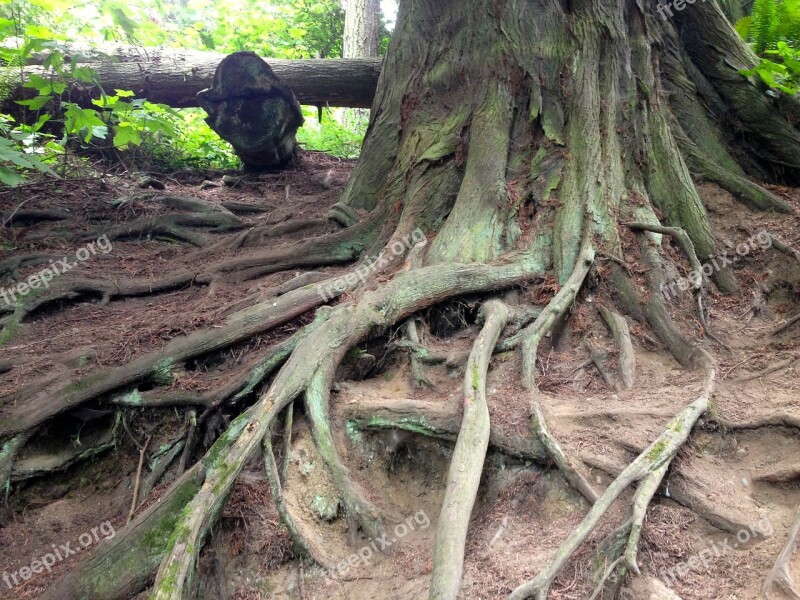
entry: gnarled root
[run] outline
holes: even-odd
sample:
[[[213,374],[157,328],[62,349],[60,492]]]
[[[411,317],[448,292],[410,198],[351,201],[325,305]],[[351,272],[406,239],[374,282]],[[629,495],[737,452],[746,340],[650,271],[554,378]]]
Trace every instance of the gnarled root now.
[[[527,389],[535,389],[536,356],[540,342],[549,331],[557,320],[563,317],[572,305],[594,261],[595,252],[591,242],[591,236],[587,235],[584,241],[574,269],[567,281],[544,310],[533,323],[520,332],[522,357],[522,385]]]
[[[336,449],[334,438],[330,428],[329,400],[335,365],[331,362],[321,366],[311,377],[305,393],[305,402],[315,444],[330,474],[334,485],[341,496],[348,521],[351,538],[355,542],[358,526],[371,538],[379,538],[384,529],[382,517],[379,510],[365,497],[352,480],[346,467],[342,462]]]
[[[569,483],[591,504],[595,503],[600,496],[592,487],[583,471],[583,467],[565,454],[556,440],[548,430],[542,409],[538,401],[534,398],[531,404],[531,420],[534,434],[545,446],[553,461]]]
[[[636,377],[636,360],[628,325],[625,319],[619,314],[605,307],[601,306],[599,309],[604,321],[608,327],[619,349],[619,374],[623,384],[623,389],[629,390],[634,386]]]
[[[573,553],[588,536],[617,497],[634,481],[644,480],[637,492],[634,511],[636,518],[643,517],[644,510],[635,506],[647,503],[657,487],[668,465],[679,449],[686,441],[695,423],[707,410],[716,380],[716,370],[710,358],[706,355],[707,378],[701,396],[688,406],[669,423],[663,433],[651,444],[613,481],[591,509],[583,521],[564,542],[544,569],[533,579],[521,585],[509,596],[509,600],[522,600],[533,597],[537,600],[546,600],[551,585],[557,574]],[[631,552],[630,545],[626,550],[627,561],[632,557],[635,562],[635,552]],[[631,531],[632,536],[639,535],[634,521]]]
[[[486,323],[474,344],[467,365],[463,389],[464,415],[448,473],[447,486],[434,540],[432,578],[429,595],[430,600],[455,600],[458,594],[463,570],[464,550],[471,513],[477,494],[490,435],[490,421],[485,389],[486,375],[493,350],[507,320],[508,312],[505,304],[498,300],[489,300],[482,307]]]

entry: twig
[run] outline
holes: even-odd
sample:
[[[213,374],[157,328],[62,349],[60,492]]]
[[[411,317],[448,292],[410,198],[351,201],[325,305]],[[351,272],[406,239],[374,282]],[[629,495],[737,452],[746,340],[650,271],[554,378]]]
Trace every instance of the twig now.
[[[130,523],[136,510],[139,490],[145,455],[148,446],[152,438],[152,434],[147,437],[147,438],[140,452],[139,462],[138,464],[130,511],[127,518],[126,525]]]
[[[733,380],[734,382],[739,383],[747,382],[781,370],[790,366],[800,358],[799,356],[794,356],[794,357],[763,370],[753,375]]]
[[[775,330],[774,330],[772,334],[773,336],[778,335],[789,328],[800,320],[800,313],[794,317],[791,318],[786,322]]]

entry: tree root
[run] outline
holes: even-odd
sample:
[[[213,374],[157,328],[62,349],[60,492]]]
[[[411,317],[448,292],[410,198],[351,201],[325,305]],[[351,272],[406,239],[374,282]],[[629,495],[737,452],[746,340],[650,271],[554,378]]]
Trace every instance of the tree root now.
[[[0,398],[0,439],[26,430],[64,411],[76,408],[88,400],[143,381],[153,381],[162,384],[171,379],[171,370],[176,366],[193,357],[216,351],[284,323],[322,304],[323,300],[315,289],[301,289],[287,294],[274,301],[262,303],[231,316],[223,327],[197,331],[185,336],[173,339],[163,348],[146,354],[124,366],[107,368],[91,374],[75,383],[64,384],[58,381],[53,385],[36,392],[29,385]],[[135,402],[135,393],[131,401]]]
[[[637,492],[634,508],[635,514],[642,514],[642,509],[636,509],[636,504],[646,503],[652,495],[660,479],[654,484],[659,472],[662,476],[665,468],[688,438],[695,423],[706,411],[715,386],[716,371],[710,358],[706,354],[707,379],[700,397],[687,407],[669,423],[663,433],[652,443],[613,481],[591,509],[583,521],[564,542],[541,572],[533,579],[521,585],[509,596],[509,600],[522,600],[532,597],[538,600],[546,600],[551,585],[557,574],[569,558],[588,536],[617,497],[633,482],[643,480]],[[630,545],[626,550],[626,556],[631,557]]]
[[[305,392],[306,413],[309,420],[315,445],[331,476],[332,481],[339,494],[345,510],[351,540],[355,543],[357,531],[359,527],[372,539],[378,538],[384,531],[383,518],[380,511],[365,496],[354,483],[347,468],[340,459],[330,427],[329,398],[335,367],[331,362],[321,366],[311,378]]]
[[[782,325],[775,329],[772,333],[773,336],[779,335],[781,333],[787,330],[796,323],[800,321],[800,314],[799,314],[789,319]]]
[[[800,592],[797,588],[789,571],[789,565],[798,543],[800,540],[800,509],[798,511],[793,524],[790,530],[787,542],[778,557],[775,564],[768,575],[762,587],[762,595],[765,600],[770,600],[770,591],[775,584],[779,587],[794,600],[800,600]]]
[[[3,213],[0,217],[0,221],[3,228],[11,226],[28,225],[44,222],[60,221],[69,219],[73,216],[69,213],[59,210],[18,209],[13,211]]]
[[[13,279],[18,278],[20,269],[47,263],[52,260],[58,260],[61,256],[39,253],[35,253],[21,256],[14,256],[0,261],[0,278],[7,276]]]
[[[593,263],[595,254],[591,241],[591,236],[587,235],[577,260],[574,270],[564,285],[536,320],[519,334],[521,338],[522,364],[522,384],[525,389],[533,389],[537,386],[535,380],[536,368],[536,357],[539,345],[544,336],[549,332],[555,322],[563,317],[572,305]]]
[[[591,504],[595,503],[600,496],[593,488],[584,472],[584,468],[565,454],[555,438],[549,431],[540,403],[534,398],[531,403],[531,421],[534,434],[546,448],[550,456],[567,481]]]
[[[246,224],[230,213],[224,212],[197,214],[168,214],[141,218],[103,229],[98,229],[81,237],[85,241],[104,236],[111,240],[115,240],[131,238],[135,239],[160,238],[173,240],[186,243],[198,247],[208,245],[205,236],[191,231],[190,228],[208,228],[211,233],[221,233],[238,230],[244,228]]]
[[[299,524],[292,516],[285,502],[279,473],[272,446],[269,433],[263,440],[263,458],[271,495],[282,522],[288,531],[296,550],[308,556],[318,564],[331,569],[335,561],[330,557],[317,545],[312,542],[309,537],[303,533]]]
[[[425,375],[424,363],[430,358],[430,354],[421,345],[416,320],[412,318],[405,323],[405,334],[409,343],[408,347],[410,351],[410,367],[412,378],[412,385],[416,388],[432,388],[433,384],[429,378]]]
[[[122,416],[118,415],[111,426],[104,430],[88,436],[83,437],[81,445],[77,447],[70,445],[52,453],[31,453],[30,455],[20,456],[14,461],[10,479],[14,483],[66,470],[73,465],[98,455],[116,446],[117,442],[117,431]]]
[[[772,247],[786,255],[799,261],[800,261],[800,252],[779,238],[775,236],[770,235]]]
[[[474,344],[467,366],[463,388],[464,414],[448,472],[447,485],[434,540],[432,576],[429,595],[429,600],[455,600],[459,591],[463,570],[465,543],[471,515],[478,489],[490,436],[490,421],[485,389],[486,375],[493,350],[507,320],[507,306],[498,300],[489,300],[482,307],[485,324]]]
[[[173,528],[166,554],[159,568],[153,593],[153,600],[180,600],[193,577],[195,560],[208,529],[215,520],[239,473],[262,442],[277,415],[294,399],[304,392],[308,392],[313,376],[316,380],[318,394],[326,394],[325,386],[318,387],[334,369],[349,349],[370,334],[387,328],[416,312],[452,296],[503,289],[541,272],[538,261],[521,254],[516,261],[499,264],[443,264],[402,272],[380,289],[366,293],[356,304],[346,304],[336,308],[312,339],[303,340],[277,375],[266,394],[254,405],[235,420],[207,455],[205,480]]]
[[[665,235],[669,235],[677,240],[686,254],[690,263],[692,275],[689,278],[694,291],[700,290],[702,286],[702,266],[689,236],[684,229],[676,227],[668,227],[637,222],[635,223],[626,223],[627,227],[635,231],[648,231]]]
[[[627,322],[621,315],[605,307],[601,306],[599,309],[604,321],[608,327],[619,349],[619,372],[623,385],[623,389],[628,390],[633,388],[636,378],[636,360],[629,329]]]
[[[341,414],[350,426],[365,430],[376,429],[398,429],[453,442],[460,430],[461,414],[458,405],[444,402],[407,399],[390,400],[354,398],[341,408]],[[493,424],[490,430],[489,444],[496,450],[512,457],[543,463],[551,460],[547,450],[539,439],[506,434]]]
[[[589,354],[590,360],[600,374],[609,389],[619,392],[621,389],[618,383],[611,377],[606,368],[604,363],[606,356],[601,352],[587,339],[585,339],[584,344]]]
[[[779,213],[788,214],[792,212],[792,208],[782,200],[767,190],[738,173],[726,169],[704,155],[694,144],[684,137],[681,131],[676,136],[689,166],[708,180],[718,185],[729,192],[744,205],[755,211],[774,211]]]

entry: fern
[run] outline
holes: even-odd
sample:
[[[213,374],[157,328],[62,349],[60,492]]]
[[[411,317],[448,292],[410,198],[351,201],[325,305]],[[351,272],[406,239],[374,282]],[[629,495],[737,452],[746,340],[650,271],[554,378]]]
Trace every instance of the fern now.
[[[794,47],[800,47],[800,0],[754,0],[752,14],[739,20],[736,25],[737,29],[742,36],[751,43],[756,53],[760,55],[769,50],[774,50],[780,42],[785,42]]]
[[[753,7],[753,18],[750,30],[753,46],[756,53],[761,54],[776,43],[775,34],[777,22],[778,6],[778,0],[755,0]]]

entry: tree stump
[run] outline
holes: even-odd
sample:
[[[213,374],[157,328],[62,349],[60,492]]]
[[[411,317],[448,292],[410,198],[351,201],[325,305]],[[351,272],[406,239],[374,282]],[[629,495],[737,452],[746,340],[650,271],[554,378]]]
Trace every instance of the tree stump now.
[[[217,67],[211,88],[197,93],[198,104],[209,114],[206,121],[220,137],[230,143],[247,168],[256,170],[282,167],[293,158],[297,147],[296,131],[303,123],[301,108],[291,89],[275,75],[272,69],[266,62],[253,52],[237,52],[226,57]]]

